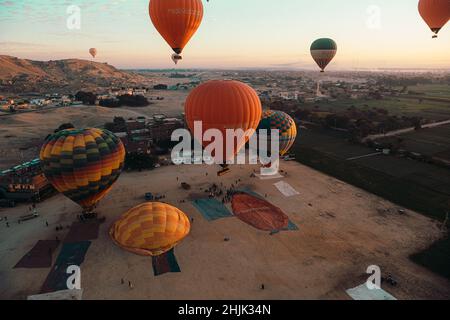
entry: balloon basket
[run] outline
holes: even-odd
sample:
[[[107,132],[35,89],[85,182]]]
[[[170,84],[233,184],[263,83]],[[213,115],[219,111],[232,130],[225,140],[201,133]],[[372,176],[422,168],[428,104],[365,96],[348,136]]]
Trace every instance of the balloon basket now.
[[[229,168],[224,168],[224,169],[217,172],[217,176],[219,177],[223,176],[231,171],[231,169]]]
[[[93,220],[97,219],[97,213],[95,212],[84,212],[79,216],[80,222]]]
[[[173,54],[171,57],[173,61],[175,64],[176,65],[177,65],[179,61],[183,60],[183,57],[179,54]]]

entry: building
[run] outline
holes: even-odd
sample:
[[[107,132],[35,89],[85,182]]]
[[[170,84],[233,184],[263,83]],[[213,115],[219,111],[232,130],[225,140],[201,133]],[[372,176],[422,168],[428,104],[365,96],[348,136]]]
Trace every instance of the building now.
[[[150,136],[154,142],[157,142],[171,140],[172,134],[175,130],[184,128],[184,122],[177,118],[166,118],[161,121],[156,121],[149,125],[148,126]]]
[[[36,159],[22,164],[7,170],[0,171],[0,199],[3,199],[17,201],[34,201],[38,202],[50,195],[54,192],[54,189],[45,177],[41,169],[40,160]]]
[[[168,85],[162,84],[157,84],[159,85],[155,85],[153,88],[153,89],[158,90],[168,90]]]
[[[146,89],[140,88],[142,89],[134,89],[133,91],[133,95],[145,95],[147,93],[147,89]]]

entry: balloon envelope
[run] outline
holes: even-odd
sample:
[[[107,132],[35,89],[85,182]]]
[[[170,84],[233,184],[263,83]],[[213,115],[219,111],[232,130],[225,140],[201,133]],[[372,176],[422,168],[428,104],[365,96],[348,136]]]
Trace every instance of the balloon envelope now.
[[[313,42],[311,46],[311,55],[323,72],[327,65],[332,61],[335,56],[337,52],[337,45],[335,41],[331,39],[327,38],[322,38]]]
[[[91,57],[95,58],[97,54],[97,49],[93,48],[92,47],[89,51],[89,53],[93,56]]]
[[[167,252],[173,248],[189,234],[190,230],[190,222],[188,217],[179,209],[167,204],[155,202],[149,202],[140,205],[130,210],[121,217],[110,229],[110,236],[116,244],[124,249],[139,255],[148,256],[157,256]]]
[[[175,53],[180,54],[200,26],[203,18],[203,5],[201,0],[150,0],[149,7],[149,12],[151,20],[157,30],[175,52]]]
[[[92,210],[99,201],[109,192],[119,176],[124,166],[125,150],[122,141],[109,131],[94,128],[77,130],[73,129],[61,131],[47,138],[40,152],[40,157],[44,174],[51,184],[61,193],[81,206],[86,211]]]
[[[227,135],[227,129],[240,129],[244,132],[251,132],[255,133],[261,118],[262,112],[262,108],[260,100],[256,91],[246,84],[237,81],[227,80],[213,80],[202,84],[192,91],[188,97],[185,104],[186,123],[193,134],[195,121],[202,121],[202,137],[208,129],[216,129],[221,132],[224,141],[223,150],[221,155],[215,153],[211,154],[218,164],[226,164],[227,160],[232,160],[234,157],[248,141],[252,135],[242,135],[239,139],[228,140]],[[213,142],[211,141],[203,141],[202,145],[206,148]],[[231,147],[227,149],[227,144]]]
[[[267,231],[273,231],[286,229],[289,224],[289,218],[281,209],[261,198],[244,193],[238,193],[233,196],[232,203],[233,214],[244,222],[260,230]]]
[[[437,35],[441,28],[447,23],[450,18],[450,0],[420,0],[418,6],[419,12],[423,19],[428,25],[433,32]]]
[[[282,156],[286,154],[292,147],[294,143],[297,136],[297,127],[295,121],[287,114],[281,111],[276,111],[268,110],[263,113],[261,121],[258,128],[258,134],[261,129],[263,130],[267,130],[268,135],[267,136],[270,141],[270,130],[274,129],[279,131],[279,141],[280,155]],[[269,149],[271,145],[268,143]]]

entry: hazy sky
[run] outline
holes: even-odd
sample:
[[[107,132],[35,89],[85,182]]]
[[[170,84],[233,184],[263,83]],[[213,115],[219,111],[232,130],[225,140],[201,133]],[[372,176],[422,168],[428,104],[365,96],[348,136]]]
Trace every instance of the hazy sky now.
[[[450,23],[442,30],[438,40],[431,39],[431,32],[418,13],[416,0],[209,0],[204,2],[205,14],[203,22],[198,32],[184,51],[184,59],[180,66],[184,68],[199,67],[226,68],[257,67],[278,67],[311,68],[315,67],[309,53],[309,48],[312,41],[320,37],[332,37],[338,44],[338,54],[334,62],[329,66],[330,70],[362,68],[450,68]],[[97,47],[99,51],[98,61],[107,62],[120,68],[161,68],[172,67],[171,50],[152,25],[148,15],[148,0],[0,0],[0,53],[25,58],[43,60],[70,58],[89,59],[88,48]],[[81,7],[81,30],[71,30],[67,28],[67,9],[71,4]]]

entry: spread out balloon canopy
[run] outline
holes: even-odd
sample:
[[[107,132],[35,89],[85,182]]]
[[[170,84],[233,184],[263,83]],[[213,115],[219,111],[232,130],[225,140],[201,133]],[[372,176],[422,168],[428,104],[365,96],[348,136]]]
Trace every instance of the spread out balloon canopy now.
[[[95,128],[79,130],[75,129],[63,130],[47,138],[41,149],[40,156],[43,171],[46,177],[55,189],[82,207],[84,213],[91,213],[99,201],[106,196],[119,177],[124,165],[125,151],[123,143],[112,132]]]
[[[150,0],[149,5],[149,13],[151,21],[157,30],[176,54],[171,57],[175,63],[182,59],[181,54],[188,43],[200,26],[203,18],[203,4],[201,0]]]
[[[130,210],[121,217],[110,229],[110,236],[117,245],[126,250],[139,255],[146,256],[156,256],[164,254],[173,248],[189,234],[190,230],[190,222],[186,214],[177,208],[164,203],[154,202],[149,202],[140,205]]]
[[[337,45],[335,41],[331,39],[327,38],[322,38],[313,42],[310,49],[312,57],[321,69],[321,72],[324,72],[329,63],[333,60],[336,55],[337,51]]]
[[[188,97],[185,104],[185,112],[186,122],[193,135],[195,136],[195,122],[201,122],[202,128],[201,137],[195,137],[197,140],[201,139],[201,143],[204,148],[208,148],[213,142],[203,138],[207,130],[215,129],[221,132],[224,141],[222,150],[214,150],[211,153],[216,163],[226,165],[227,161],[232,160],[246,144],[255,132],[261,119],[262,111],[261,101],[256,91],[248,85],[238,81],[228,80],[212,80],[202,84],[192,91]],[[232,141],[227,136],[227,129],[232,130],[241,130],[250,134],[248,135],[243,135]]]
[[[434,34],[432,38],[437,38],[439,31],[443,28],[450,18],[450,0],[420,0],[418,6],[419,13],[430,28]]]

